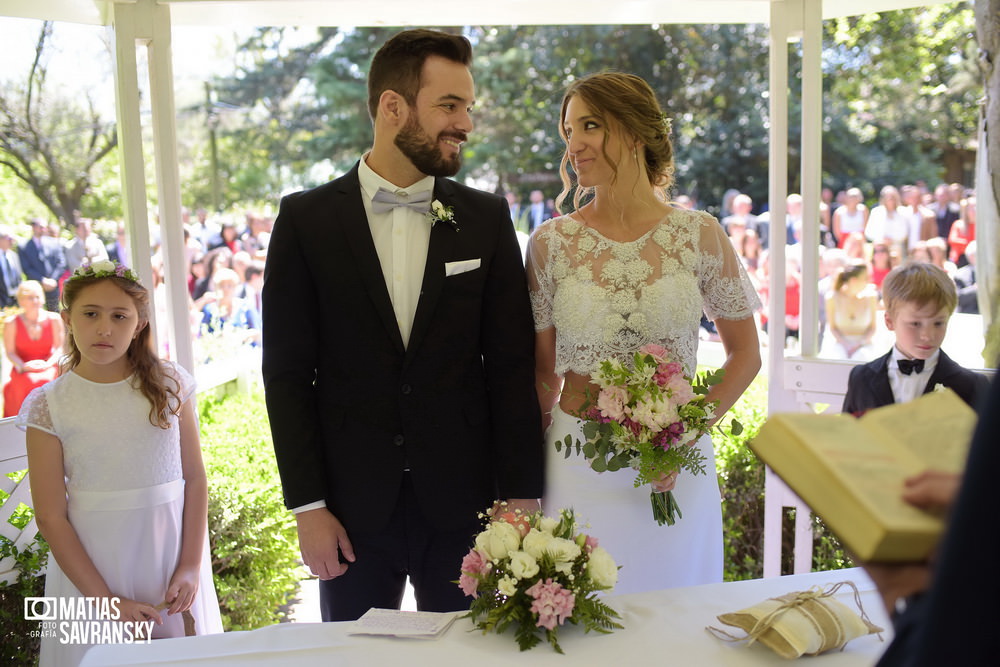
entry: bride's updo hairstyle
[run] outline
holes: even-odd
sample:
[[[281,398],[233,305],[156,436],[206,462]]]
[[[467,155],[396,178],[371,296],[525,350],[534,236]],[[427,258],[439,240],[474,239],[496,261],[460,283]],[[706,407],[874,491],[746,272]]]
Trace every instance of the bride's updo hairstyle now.
[[[557,209],[573,189],[575,178],[570,175],[568,141],[565,132],[567,106],[571,98],[578,96],[610,132],[619,132],[628,141],[638,141],[643,147],[644,168],[649,181],[666,200],[666,192],[673,183],[674,170],[673,147],[670,138],[670,121],[663,112],[652,89],[646,81],[635,75],[614,71],[605,71],[586,76],[571,83],[564,94],[560,115],[559,132],[567,146],[562,158],[559,171],[564,187],[557,200]],[[573,199],[574,207],[580,208],[583,198],[590,189],[577,187]],[[602,149],[617,181],[618,166],[606,152],[607,134]]]

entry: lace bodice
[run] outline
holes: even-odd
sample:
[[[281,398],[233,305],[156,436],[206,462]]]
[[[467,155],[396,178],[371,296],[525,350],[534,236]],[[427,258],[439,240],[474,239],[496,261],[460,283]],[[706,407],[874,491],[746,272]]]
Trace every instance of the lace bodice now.
[[[750,316],[761,305],[743,266],[720,224],[705,212],[674,209],[645,235],[631,242],[615,242],[569,216],[549,220],[536,230],[529,244],[527,270],[536,331],[556,327],[556,373],[562,375],[569,371],[590,376],[601,360],[612,357],[628,361],[636,349],[648,343],[662,344],[690,375],[695,370],[699,323],[703,309],[710,318],[742,319]]]
[[[162,429],[149,423],[149,401],[126,380],[114,383],[94,383],[71,371],[34,390],[26,399],[15,423],[21,428],[33,427],[56,436],[61,442],[68,491],[118,491],[162,484],[182,477],[178,421],[176,415],[170,418],[171,428]],[[194,394],[195,381],[186,370],[170,362],[164,362],[166,372],[180,382],[180,398],[185,401]]]

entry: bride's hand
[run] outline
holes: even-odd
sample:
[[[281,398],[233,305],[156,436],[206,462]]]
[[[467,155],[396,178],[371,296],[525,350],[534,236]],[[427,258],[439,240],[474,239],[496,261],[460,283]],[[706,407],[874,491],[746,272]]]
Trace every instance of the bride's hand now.
[[[671,473],[660,475],[658,479],[650,483],[655,492],[661,493],[671,491],[675,486],[678,475],[678,471],[673,471]]]

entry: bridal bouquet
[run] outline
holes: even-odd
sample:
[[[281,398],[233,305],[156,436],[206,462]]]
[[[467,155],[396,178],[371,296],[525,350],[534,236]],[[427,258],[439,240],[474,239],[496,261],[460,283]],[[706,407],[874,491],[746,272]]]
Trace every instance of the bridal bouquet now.
[[[558,628],[566,622],[583,626],[585,630],[608,633],[623,626],[614,621],[619,614],[597,598],[597,592],[612,590],[617,580],[617,566],[608,552],[599,546],[597,538],[578,532],[572,510],[561,510],[559,519],[547,517],[538,512],[530,514],[507,512],[495,517],[475,539],[475,545],[463,559],[458,584],[465,594],[473,598],[469,615],[478,629],[500,633],[513,626],[517,643],[523,652],[542,642],[541,633],[557,652],[563,652],[558,642]]]
[[[664,475],[685,470],[695,474],[705,474],[705,456],[692,444],[709,429],[717,403],[706,398],[709,387],[720,382],[724,371],[720,370],[690,378],[684,375],[680,363],[669,361],[662,346],[651,344],[642,347],[634,356],[632,370],[616,359],[602,360],[592,379],[600,388],[595,404],[587,405],[580,417],[585,420],[582,443],[568,434],[563,442],[556,441],[557,451],[565,447],[565,457],[575,450],[587,458],[593,471],[602,472],[631,468],[637,471],[635,487],[656,481]],[[673,525],[682,514],[671,491],[650,493],[653,515],[659,525]],[[738,434],[743,428],[734,421],[733,433]]]

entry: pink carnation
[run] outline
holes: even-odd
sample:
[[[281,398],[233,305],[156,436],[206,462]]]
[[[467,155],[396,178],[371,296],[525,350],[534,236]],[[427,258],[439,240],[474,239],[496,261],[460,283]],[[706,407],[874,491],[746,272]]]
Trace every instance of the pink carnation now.
[[[572,614],[575,604],[575,597],[571,591],[563,588],[559,583],[547,578],[544,583],[539,581],[525,591],[533,600],[530,611],[538,615],[537,627],[544,627],[548,630],[553,630],[557,624],[562,625]]]
[[[587,553],[590,553],[599,546],[599,540],[595,537],[587,534],[585,541],[585,546]]]
[[[674,375],[668,382],[666,386],[670,393],[672,402],[677,405],[683,405],[692,401],[696,395],[689,381],[681,375]]]
[[[682,381],[686,382],[683,377],[682,372],[682,368],[680,364],[676,362],[660,363],[654,376],[654,381],[661,387],[665,386],[678,378]]]
[[[490,572],[492,565],[482,552],[476,549],[471,549],[463,559],[461,567],[461,573],[458,585],[465,595],[477,598],[478,594],[479,577],[484,576]]]
[[[597,404],[601,412],[602,416],[618,421],[624,416],[625,404],[628,399],[628,395],[625,389],[621,387],[615,386],[601,389],[598,398]]]
[[[466,596],[470,596],[474,598],[478,598],[478,590],[479,580],[474,576],[470,575],[463,571],[460,576],[458,583],[458,585],[462,591]]]

